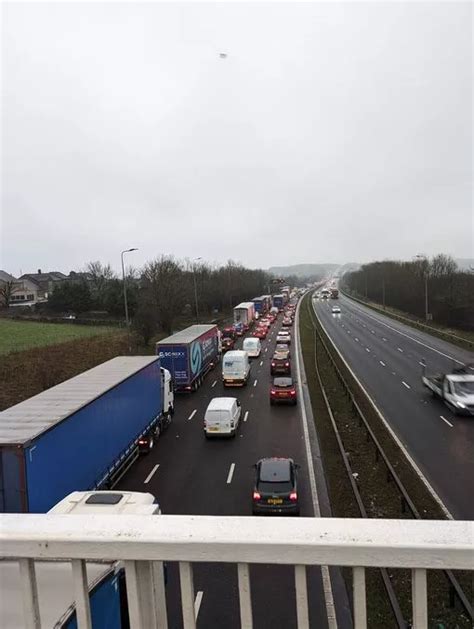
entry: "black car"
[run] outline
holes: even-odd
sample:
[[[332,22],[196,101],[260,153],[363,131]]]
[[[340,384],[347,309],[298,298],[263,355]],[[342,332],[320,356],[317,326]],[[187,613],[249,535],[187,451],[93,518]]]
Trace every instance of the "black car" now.
[[[256,462],[256,477],[252,500],[252,511],[254,515],[261,514],[280,514],[299,515],[299,505],[297,489],[297,465],[290,458],[266,458]]]

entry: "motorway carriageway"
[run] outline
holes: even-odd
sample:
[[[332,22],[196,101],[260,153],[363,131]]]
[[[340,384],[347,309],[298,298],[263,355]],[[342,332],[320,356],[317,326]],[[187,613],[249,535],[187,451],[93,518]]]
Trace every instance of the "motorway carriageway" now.
[[[211,515],[218,516],[251,515],[251,499],[255,472],[253,465],[259,458],[271,456],[292,457],[299,465],[298,490],[302,517],[313,516],[313,511],[300,406],[278,405],[270,406],[269,393],[271,380],[270,364],[282,318],[280,314],[262,345],[261,357],[252,360],[251,374],[246,387],[224,388],[221,379],[221,364],[208,374],[198,392],[176,395],[175,414],[171,425],[148,455],[138,460],[119,484],[120,490],[149,491],[156,497],[164,514]],[[198,627],[209,629],[225,627],[229,629],[240,628],[239,602],[236,565],[223,564],[194,564],[195,609]],[[250,567],[254,624],[255,629],[291,629],[297,625],[293,566],[258,565]],[[203,429],[204,414],[210,399],[222,396],[238,397],[242,406],[241,424],[235,438],[206,440]],[[328,626],[320,568],[307,568],[310,626],[323,629]],[[168,575],[167,591],[169,626],[174,629],[182,626],[178,566],[171,564]],[[292,371],[295,378],[294,324],[292,328]]]
[[[382,315],[341,295],[338,301],[313,299],[313,305],[325,329],[352,370],[369,394],[418,467],[454,518],[466,520],[474,518],[474,417],[454,415],[442,401],[436,398],[422,385],[422,363],[426,362],[426,373],[450,372],[453,367],[474,362],[473,353]],[[331,309],[336,304],[340,306],[342,314],[332,314]]]

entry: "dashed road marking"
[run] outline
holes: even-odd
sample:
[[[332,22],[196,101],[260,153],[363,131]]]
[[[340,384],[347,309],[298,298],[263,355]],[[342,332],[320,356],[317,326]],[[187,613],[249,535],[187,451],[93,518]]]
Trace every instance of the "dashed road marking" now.
[[[370,331],[372,332],[370,333],[375,334],[375,331],[373,330]]]
[[[440,416],[441,419],[448,425],[452,428],[453,426],[454,425],[445,418],[446,417]]]
[[[384,362],[380,360],[379,359],[379,363],[384,367],[386,366]]]
[[[214,388],[216,386],[217,382],[217,379],[216,382],[215,380],[211,386],[211,388]]]
[[[247,422],[248,417],[249,413],[249,411],[246,411],[244,417],[243,421],[246,422]]]
[[[358,342],[359,342],[359,340],[356,336],[355,338],[355,341]]]
[[[258,381],[259,380],[255,379],[253,386],[256,387]]]
[[[404,381],[402,381],[402,383],[406,388],[411,389],[411,386]]]
[[[263,359],[260,363],[260,366],[264,365],[263,364]]]
[[[231,483],[235,468],[235,463],[232,463],[230,467],[229,472],[227,478],[227,484],[229,484]]]
[[[366,347],[367,348],[365,348],[367,352],[368,352],[372,351],[370,349]]]
[[[198,591],[195,598],[194,608],[195,620],[197,620],[202,600],[203,595],[203,591]]]
[[[192,419],[197,412],[197,409],[195,409],[190,415],[187,420],[188,420],[188,421]]]
[[[387,342],[387,339],[384,337],[382,337],[382,340],[385,342]]]
[[[146,478],[144,482],[144,484],[148,484],[151,479],[155,473],[158,469],[159,468],[159,464],[156,464],[153,468],[149,474]]]
[[[402,349],[399,347],[397,347],[397,350],[402,353],[403,353],[403,349]]]

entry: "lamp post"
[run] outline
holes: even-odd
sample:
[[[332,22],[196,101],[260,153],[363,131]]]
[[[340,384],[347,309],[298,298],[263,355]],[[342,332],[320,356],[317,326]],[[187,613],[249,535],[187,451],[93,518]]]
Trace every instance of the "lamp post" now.
[[[128,302],[127,301],[126,279],[125,276],[124,257],[123,257],[125,253],[130,252],[137,251],[137,248],[131,248],[121,252],[122,277],[123,281],[123,286],[124,304],[126,324],[127,328],[129,328]]]
[[[429,311],[428,288],[428,271],[425,267],[424,272],[424,281],[425,303],[425,321],[429,321]],[[418,254],[413,257],[428,262],[428,258],[423,254]]]
[[[195,265],[194,263],[202,259],[202,257],[199,257],[193,260],[193,276],[194,288],[195,304],[196,320],[196,324],[200,323],[199,322],[198,305],[197,286],[196,281]]]

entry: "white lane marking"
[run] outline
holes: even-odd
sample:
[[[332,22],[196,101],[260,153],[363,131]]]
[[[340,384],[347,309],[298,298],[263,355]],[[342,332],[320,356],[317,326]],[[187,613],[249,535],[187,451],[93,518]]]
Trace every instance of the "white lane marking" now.
[[[387,339],[384,337],[382,337],[382,340],[385,342],[387,342]]]
[[[260,363],[260,366],[264,365],[263,364],[263,359]]]
[[[148,484],[151,479],[159,467],[159,464],[156,464],[153,468],[149,474],[146,478],[144,482],[144,484]]]
[[[366,347],[367,348],[365,348],[367,352],[370,352],[370,349]]]
[[[360,309],[353,306],[361,312],[366,316],[372,319],[378,323],[407,338],[424,347],[457,363],[461,365],[466,365],[463,362],[456,359],[452,356],[440,351],[429,345],[413,337],[406,333],[399,330],[375,317]],[[440,500],[440,503],[445,511],[445,513],[449,513],[449,512]]]
[[[386,366],[384,362],[380,360],[379,362],[384,368]]]
[[[232,480],[233,475],[235,468],[235,463],[232,463],[230,467],[229,472],[227,478],[227,484],[230,484]]]
[[[195,620],[197,620],[202,600],[203,595],[203,591],[198,591],[195,598],[194,607]]]
[[[311,447],[309,439],[308,420],[304,403],[299,404],[299,406],[302,420],[309,480],[314,513],[314,517],[321,517],[321,513],[315,477],[313,459]],[[330,574],[329,569],[327,565],[320,565],[323,586],[323,590],[329,629],[337,629],[338,625],[335,611],[335,607]],[[297,308],[295,334],[295,344],[296,368],[298,387],[298,395],[300,400],[303,400],[303,393],[300,362],[299,325],[299,312],[301,301],[300,299]],[[316,311],[316,308],[312,308]]]
[[[243,421],[246,422],[248,418],[249,412],[250,411],[246,411],[244,417]]]
[[[402,349],[399,347],[397,347],[397,350],[402,353],[403,353],[403,349]]]
[[[370,331],[372,332],[370,333],[375,334],[375,331],[373,330]]]
[[[197,412],[197,409],[193,410],[193,411],[188,418],[188,421],[192,419]]]
[[[418,361],[421,366],[426,366],[424,362],[422,361]]]
[[[358,342],[359,342],[359,340],[356,336],[355,338],[355,341]]]
[[[404,381],[402,381],[402,383],[406,388],[411,389],[411,386]]]
[[[253,386],[256,387],[258,381],[257,378],[254,382]]]
[[[214,381],[212,385],[211,386],[212,389],[215,385],[216,387],[217,381],[218,380]]]
[[[347,333],[350,334],[351,334],[351,332],[348,328]]]
[[[441,419],[452,428],[453,426],[454,425],[445,418],[446,417],[440,416],[440,417]]]
[[[265,349],[265,352],[269,351],[268,350],[267,346]]]

